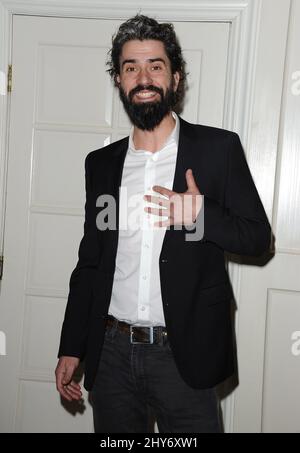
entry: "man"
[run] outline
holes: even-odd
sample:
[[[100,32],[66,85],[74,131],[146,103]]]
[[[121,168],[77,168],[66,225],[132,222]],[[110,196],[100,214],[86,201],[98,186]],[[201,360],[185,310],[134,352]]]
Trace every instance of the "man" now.
[[[184,61],[172,24],[159,24],[153,19],[138,15],[121,25],[113,40],[109,70],[133,127],[129,137],[90,153],[86,159],[86,204],[84,234],[79,250],[79,260],[71,276],[69,297],[62,331],[56,375],[58,392],[69,401],[81,399],[80,386],[72,379],[81,359],[85,359],[85,389],[90,390],[96,432],[148,432],[149,414],[155,415],[160,432],[221,432],[221,428],[215,386],[234,373],[234,365],[230,304],[232,292],[224,262],[224,251],[240,254],[259,255],[268,249],[271,235],[270,227],[247,165],[238,136],[226,130],[190,124],[178,117],[173,110],[182,99],[185,78]],[[116,226],[111,221],[108,228],[103,228],[105,209],[101,200],[102,195],[113,196],[116,201]],[[133,214],[135,209],[135,224],[122,228],[127,214]],[[204,236],[195,231],[201,222],[204,218]],[[195,238],[190,238],[194,227]]]

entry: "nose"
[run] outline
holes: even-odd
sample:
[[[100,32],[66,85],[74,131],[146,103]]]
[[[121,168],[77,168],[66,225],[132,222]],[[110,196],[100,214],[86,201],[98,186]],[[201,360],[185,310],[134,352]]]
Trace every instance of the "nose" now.
[[[138,84],[144,85],[148,85],[152,84],[152,79],[151,75],[147,69],[148,68],[141,68],[139,72],[138,73],[137,80]]]

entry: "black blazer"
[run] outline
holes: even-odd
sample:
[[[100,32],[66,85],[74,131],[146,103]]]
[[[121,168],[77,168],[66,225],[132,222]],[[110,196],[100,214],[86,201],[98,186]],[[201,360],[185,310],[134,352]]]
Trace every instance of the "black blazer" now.
[[[194,388],[211,388],[234,373],[233,342],[230,303],[233,295],[225,265],[224,251],[242,255],[260,255],[270,247],[271,229],[250,173],[238,135],[232,132],[207,126],[193,125],[180,118],[180,130],[177,159],[173,187],[174,192],[183,192],[187,191],[185,175],[186,169],[191,168],[200,191],[204,196],[204,238],[198,241],[185,241],[186,230],[177,230],[172,226],[166,230],[159,260],[160,278],[164,315],[170,343],[179,372],[187,384]],[[103,193],[115,196],[118,223],[119,191],[124,161],[128,146],[128,137],[89,153],[85,160],[86,183],[86,196],[84,234],[79,247],[79,260],[71,275],[68,300],[62,331],[58,356],[75,356],[85,360],[85,378],[84,385],[87,390],[92,389],[104,340],[105,322],[110,303],[118,241],[118,229],[101,231],[96,228],[96,216],[102,208],[96,207],[96,198]]]

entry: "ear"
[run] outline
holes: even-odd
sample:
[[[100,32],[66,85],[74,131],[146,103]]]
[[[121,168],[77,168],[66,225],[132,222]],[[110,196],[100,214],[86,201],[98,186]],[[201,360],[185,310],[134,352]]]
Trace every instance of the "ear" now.
[[[177,71],[173,74],[174,80],[174,91],[178,91],[177,90],[180,79],[180,75],[178,71]]]
[[[120,77],[118,73],[115,78],[115,81],[117,85],[120,85]]]

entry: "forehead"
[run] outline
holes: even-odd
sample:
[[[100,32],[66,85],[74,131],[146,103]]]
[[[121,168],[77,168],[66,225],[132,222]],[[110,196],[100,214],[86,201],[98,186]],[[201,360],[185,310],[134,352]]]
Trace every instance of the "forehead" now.
[[[168,61],[168,58],[165,51],[164,45],[161,41],[153,40],[142,40],[144,41],[136,40],[132,40],[127,42],[123,46],[121,56],[121,61],[125,59],[130,59],[145,60],[149,58],[156,57],[161,57]]]

